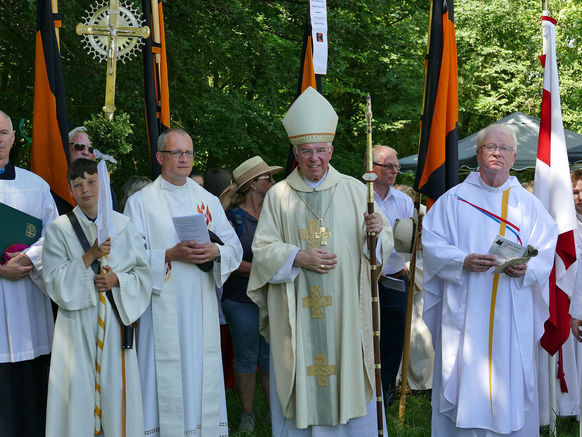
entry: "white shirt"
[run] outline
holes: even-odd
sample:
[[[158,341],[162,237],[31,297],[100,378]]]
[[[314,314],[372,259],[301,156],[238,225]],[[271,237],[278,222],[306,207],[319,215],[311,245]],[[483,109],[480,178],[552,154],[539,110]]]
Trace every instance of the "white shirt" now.
[[[398,218],[409,218],[413,216],[414,207],[412,201],[409,196],[402,192],[391,187],[385,199],[382,199],[375,190],[374,193],[374,198],[376,202],[380,207],[390,222],[393,227],[395,222]],[[398,272],[403,269],[407,260],[405,254],[402,254],[393,249],[391,255],[384,265],[383,274],[388,275]]]

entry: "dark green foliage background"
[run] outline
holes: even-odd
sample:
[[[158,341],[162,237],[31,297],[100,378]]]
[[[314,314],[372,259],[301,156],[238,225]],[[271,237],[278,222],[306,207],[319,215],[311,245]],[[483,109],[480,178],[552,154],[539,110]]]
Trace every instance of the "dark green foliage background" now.
[[[245,159],[259,153],[269,164],[285,165],[289,145],[280,121],[295,96],[306,7],[306,0],[200,0],[192,1],[164,0],[172,125],[191,131],[197,153],[195,167],[200,170],[219,166],[231,170]],[[338,111],[339,119],[333,163],[340,171],[359,177],[362,171],[365,136],[364,106],[367,93],[372,95],[374,119],[374,142],[394,146],[402,157],[416,152],[421,106],[429,6],[429,0],[329,0],[328,5],[329,37],[328,75],[323,78],[323,93]],[[542,51],[541,2],[528,0],[456,1],[455,10],[459,66],[459,138],[463,137],[516,110],[539,116],[543,73],[538,58]],[[11,115],[16,125],[24,118],[24,134],[31,136],[34,76],[35,0],[1,0],[0,11],[0,108]],[[70,124],[73,128],[100,111],[104,101],[105,63],[98,63],[86,53],[74,29],[92,3],[87,0],[60,0],[59,7],[63,15],[61,49]],[[559,21],[557,34],[564,126],[582,133],[582,114],[577,110],[582,102],[581,63],[582,2],[578,0],[550,1],[553,16]],[[130,114],[134,129],[128,140],[133,146],[133,153],[126,155],[112,177],[117,188],[132,174],[150,175],[144,116],[142,57],[118,66],[116,108]],[[13,159],[26,166],[27,150],[22,139],[15,149]]]

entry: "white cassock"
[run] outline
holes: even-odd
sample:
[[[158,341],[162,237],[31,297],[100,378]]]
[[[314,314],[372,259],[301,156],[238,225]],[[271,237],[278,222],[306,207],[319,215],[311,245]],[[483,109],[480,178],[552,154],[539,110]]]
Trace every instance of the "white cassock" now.
[[[48,293],[59,306],[59,313],[55,327],[49,384],[46,437],[75,437],[93,435],[94,428],[95,381],[98,305],[98,293],[94,284],[94,273],[91,267],[85,267],[82,257],[85,253],[66,214],[54,220],[47,230],[43,252],[44,276]],[[142,437],[144,428],[139,374],[135,349],[122,350],[120,325],[107,299],[101,369],[101,401],[103,437],[122,437],[122,408],[123,372],[125,372],[126,424],[126,437]],[[111,241],[111,251],[106,260],[102,259],[101,264],[110,266],[119,279],[120,286],[112,288],[112,294],[124,325],[134,323],[149,305],[152,285],[152,276],[147,262],[142,236],[125,216],[114,212],[115,227],[118,233],[117,237]],[[97,237],[97,227],[77,206],[74,211],[89,243],[93,244]]]
[[[536,366],[536,346],[543,332],[543,325],[549,314],[547,282],[553,263],[557,233],[557,226],[537,198],[523,189],[514,177],[510,177],[502,186],[495,188],[485,184],[478,173],[471,173],[466,180],[441,196],[427,214],[423,222],[425,308],[424,318],[431,331],[435,348],[435,364],[432,397],[432,436],[495,436],[505,434],[527,437],[539,435]],[[523,245],[531,245],[539,250],[538,256],[530,260],[525,275],[519,278],[511,278],[505,274],[493,275],[491,270],[475,274],[463,269],[464,258],[471,253],[486,254],[498,234]]]
[[[170,437],[188,435],[215,437],[228,435],[228,429],[220,344],[220,331],[215,286],[222,286],[232,271],[237,269],[242,259],[242,248],[234,230],[227,220],[219,200],[189,178],[183,186],[174,186],[160,177],[128,199],[125,212],[144,236],[150,265],[154,276],[152,303],[140,320],[138,336],[138,358],[142,387],[146,436]],[[180,262],[165,263],[165,251],[179,242],[171,217],[192,215],[200,212],[206,216],[208,229],[214,232],[224,243],[220,248],[221,262],[215,262],[211,272],[204,272],[196,265]]]
[[[42,178],[26,170],[15,167],[16,176],[14,180],[0,179],[0,202],[42,220],[43,228],[41,238],[25,251],[34,266],[29,276],[15,282],[0,278],[0,320],[2,324],[0,331],[0,363],[31,360],[41,355],[50,354],[54,328],[53,315],[49,297],[45,293],[41,275],[42,267],[42,249],[46,228],[58,215],[57,210],[48,185]]]

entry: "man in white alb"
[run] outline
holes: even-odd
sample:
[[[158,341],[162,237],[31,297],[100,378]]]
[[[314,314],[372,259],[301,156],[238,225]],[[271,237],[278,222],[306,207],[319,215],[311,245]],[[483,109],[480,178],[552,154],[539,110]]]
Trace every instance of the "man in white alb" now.
[[[125,212],[144,236],[150,265],[154,276],[154,286],[151,305],[141,318],[138,333],[138,361],[141,375],[146,435],[168,437],[191,435],[206,437],[228,436],[227,415],[222,370],[218,313],[215,286],[221,286],[232,271],[239,267],[242,257],[242,248],[234,230],[227,220],[219,200],[189,178],[194,157],[193,144],[188,133],[180,129],[170,129],[159,136],[157,157],[162,169],[161,176],[128,199]],[[197,214],[204,214],[208,229],[216,235],[222,244],[179,240],[171,218]]]
[[[424,252],[425,320],[432,334],[435,351],[435,363],[432,396],[432,435],[436,437],[449,436],[487,437],[505,435],[528,437],[539,435],[536,363],[537,343],[543,332],[543,325],[548,316],[548,294],[546,284],[553,264],[557,234],[557,226],[538,199],[521,187],[517,179],[508,175],[516,157],[517,141],[512,129],[505,125],[491,125],[477,135],[477,158],[480,168],[440,197],[424,217],[422,240]],[[499,241],[498,235],[523,246],[532,245],[540,252],[526,264],[520,264],[505,268],[501,273],[493,274],[497,259],[488,252],[494,241]]]
[[[45,229],[57,216],[57,210],[48,185],[42,178],[9,162],[9,153],[14,143],[15,133],[9,116],[0,110],[0,202],[19,211],[41,220],[42,232],[39,239],[29,247],[16,246],[0,249],[6,253],[0,253],[0,325],[0,435],[11,437],[44,435],[49,362],[54,325],[50,299],[45,293],[41,275],[42,267],[42,252]],[[3,216],[1,226],[8,227],[7,219]]]

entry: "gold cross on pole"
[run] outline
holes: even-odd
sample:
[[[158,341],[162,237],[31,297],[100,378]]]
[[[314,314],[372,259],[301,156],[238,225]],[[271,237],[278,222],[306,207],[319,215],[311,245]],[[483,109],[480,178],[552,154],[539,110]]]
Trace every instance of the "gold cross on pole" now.
[[[328,387],[327,377],[336,374],[336,365],[326,365],[326,361],[325,354],[316,354],[315,357],[316,364],[307,367],[307,376],[317,376],[317,385],[320,387]]]
[[[119,0],[110,0],[109,7],[107,11],[105,22],[102,21],[103,24],[85,24],[79,23],[76,28],[77,35],[89,35],[99,36],[107,38],[106,50],[107,66],[105,105],[102,109],[106,116],[111,120],[115,110],[115,98],[116,70],[118,55],[120,44],[119,40],[122,38],[128,39],[139,38],[147,39],[151,33],[147,26],[140,27],[126,26],[119,26],[119,19],[120,11],[119,4]]]
[[[321,286],[310,286],[310,297],[303,297],[302,302],[303,308],[311,308],[312,312],[312,319],[318,319],[323,318],[323,307],[332,305],[332,296],[323,296],[321,293]]]

